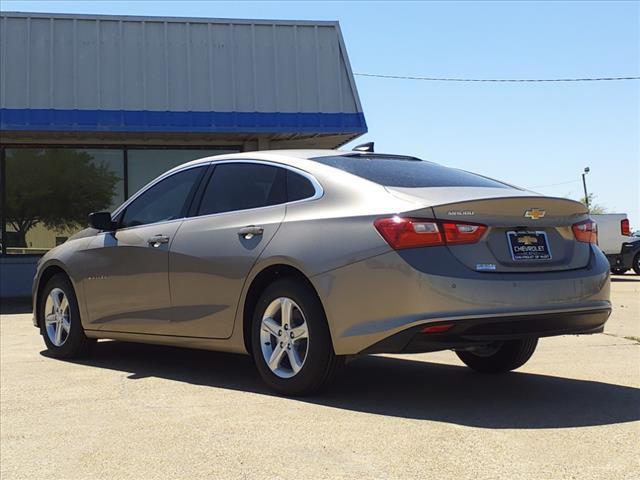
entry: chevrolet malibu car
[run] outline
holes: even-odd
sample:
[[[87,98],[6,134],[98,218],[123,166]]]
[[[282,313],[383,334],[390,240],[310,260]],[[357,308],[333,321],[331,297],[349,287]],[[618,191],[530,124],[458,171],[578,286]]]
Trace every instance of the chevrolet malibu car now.
[[[290,395],[306,394],[324,387],[347,356],[453,350],[466,365],[479,372],[506,372],[522,366],[532,355],[540,337],[601,332],[612,308],[609,299],[609,264],[596,245],[596,227],[583,204],[567,199],[548,197],[475,174],[410,157],[358,151],[292,150],[233,154],[200,159],[175,168],[158,177],[113,212],[92,213],[89,227],[43,256],[34,279],[34,320],[52,357],[69,358],[87,353],[96,339],[110,339],[251,354],[262,378],[273,390]]]

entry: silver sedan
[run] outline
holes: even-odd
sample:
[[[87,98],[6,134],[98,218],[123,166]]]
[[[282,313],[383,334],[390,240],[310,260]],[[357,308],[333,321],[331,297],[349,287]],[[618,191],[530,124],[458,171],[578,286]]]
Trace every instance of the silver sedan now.
[[[52,356],[66,358],[86,354],[97,339],[112,339],[252,354],[261,377],[271,388],[288,395],[308,394],[326,385],[348,356],[376,353],[423,352],[451,349],[473,370],[493,373],[510,371],[524,364],[534,352],[539,337],[600,332],[610,313],[608,261],[596,246],[597,230],[584,205],[568,199],[548,197],[472,173],[405,156],[330,150],[292,150],[233,154],[200,159],[174,168],[147,185],[115,211],[91,214],[89,227],[46,254],[40,261],[34,283],[34,319]]]

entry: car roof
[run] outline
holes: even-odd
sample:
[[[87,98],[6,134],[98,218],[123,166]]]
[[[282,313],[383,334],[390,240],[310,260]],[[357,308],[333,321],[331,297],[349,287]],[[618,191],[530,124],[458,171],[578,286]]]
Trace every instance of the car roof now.
[[[370,184],[383,189],[379,184],[371,181],[342,169],[316,161],[323,157],[347,156],[362,157],[373,157],[420,160],[410,156],[365,152],[357,152],[350,150],[324,149],[282,149],[280,150],[272,150],[252,151],[210,156],[194,160],[177,166],[167,172],[163,176],[172,174],[180,170],[210,163],[215,164],[219,162],[240,161],[261,161],[268,162],[299,170],[315,176],[322,176],[325,180],[337,181],[341,183],[347,183],[362,189]]]
[[[418,160],[417,158],[404,155],[384,154],[369,152],[355,152],[351,150],[325,149],[282,149],[278,150],[267,150],[242,152],[205,157],[180,165],[179,167],[191,166],[203,163],[234,160],[262,160],[301,166],[301,162],[315,159],[320,157],[339,156],[352,156],[375,157],[394,158],[411,159]]]
[[[251,151],[220,155],[207,158],[206,161],[214,160],[247,159],[273,159],[277,156],[285,160],[289,158],[306,160],[318,157],[327,156],[343,155],[349,153],[349,151],[341,150],[317,149],[282,149],[278,150],[271,150]]]

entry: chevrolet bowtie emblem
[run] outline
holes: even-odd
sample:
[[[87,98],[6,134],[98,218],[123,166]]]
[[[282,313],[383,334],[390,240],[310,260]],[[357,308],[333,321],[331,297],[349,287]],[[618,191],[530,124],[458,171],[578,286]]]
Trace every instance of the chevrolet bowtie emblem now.
[[[529,218],[533,220],[536,220],[544,217],[546,213],[546,211],[541,209],[533,208],[534,209],[527,210],[525,211],[524,216],[524,217]]]
[[[521,244],[528,245],[537,244],[539,240],[535,237],[526,235],[527,236],[518,237],[517,241]]]

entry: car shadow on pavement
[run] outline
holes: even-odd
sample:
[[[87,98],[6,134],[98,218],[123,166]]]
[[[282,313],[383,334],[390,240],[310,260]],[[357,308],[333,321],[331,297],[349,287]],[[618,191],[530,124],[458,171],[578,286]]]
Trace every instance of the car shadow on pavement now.
[[[30,299],[25,299],[22,298],[18,299],[0,299],[0,315],[23,314],[32,312],[32,305]]]
[[[632,275],[627,276],[621,275],[615,276],[611,275],[611,281],[614,282],[640,282],[640,276],[630,276]]]
[[[353,411],[405,418],[436,421],[481,428],[512,429],[565,428],[614,424],[640,420],[640,389],[594,381],[573,379],[518,372],[502,375],[484,375],[475,373],[463,366],[439,364],[394,357],[370,356],[357,359],[348,364],[328,390],[315,396],[283,400],[305,402]],[[73,362],[80,364],[130,373],[127,378],[132,380],[153,377],[206,386],[273,395],[263,384],[248,356],[161,346],[106,341],[98,343],[91,357]]]

